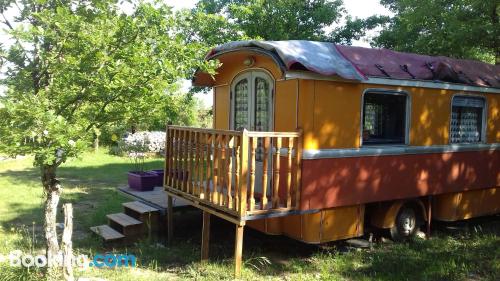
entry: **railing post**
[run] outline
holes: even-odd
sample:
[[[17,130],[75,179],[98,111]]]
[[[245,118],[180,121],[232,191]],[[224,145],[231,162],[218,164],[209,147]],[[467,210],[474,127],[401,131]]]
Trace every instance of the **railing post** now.
[[[234,208],[233,207],[233,201],[232,203],[233,198],[231,192],[232,194],[233,168],[233,150],[235,146],[234,144],[235,142],[235,137],[233,136],[228,136],[227,149],[227,160],[226,164],[227,180],[227,192],[226,201],[227,199],[226,206],[230,209]]]
[[[267,196],[268,178],[268,162],[270,155],[269,156],[270,138],[268,137],[264,137],[263,142],[263,157],[262,184],[262,189],[261,208],[262,210],[267,209],[268,200]]]
[[[303,138],[303,133],[302,129],[298,129],[299,135],[297,139],[295,158],[296,166],[295,188],[295,206],[298,210],[300,208],[301,188],[301,182],[302,160]]]
[[[250,142],[250,164],[251,162],[250,168],[249,189],[249,211],[253,211],[255,207],[255,197],[254,193],[255,185],[256,161],[256,154],[257,142],[258,138],[256,137],[251,137]]]
[[[212,180],[212,202],[216,204],[218,203],[219,199],[218,183],[219,175],[219,134],[214,134],[213,139],[214,139],[213,144],[213,153]]]
[[[193,132],[191,131],[187,131],[187,141],[186,146],[187,150],[186,157],[186,164],[184,173],[184,177],[187,182],[186,183],[186,192],[189,193],[194,194],[194,193],[192,189],[192,167],[193,147]]]
[[[188,168],[187,163],[188,143],[187,141],[188,131],[184,129],[182,132],[182,157],[181,159],[182,163],[181,167],[182,170],[181,175],[182,173],[181,180],[181,190],[185,192],[187,192],[187,186],[186,173]]]
[[[221,134],[220,139],[220,149],[219,154],[220,152],[219,161],[219,195],[218,204],[222,206],[226,205],[224,194],[224,189],[227,187],[226,182],[226,147],[227,135]]]
[[[292,162],[292,151],[294,147],[294,140],[295,138],[290,137],[289,139],[288,137],[287,156],[287,167],[286,198],[286,207],[288,208],[292,207],[292,178],[292,169],[293,171]]]
[[[205,169],[206,173],[205,178],[206,178],[205,183],[205,200],[212,201],[211,199],[210,182],[212,173],[211,172],[211,158],[212,142],[213,136],[209,133],[207,133],[206,136],[206,143],[205,141],[206,147],[206,165]]]
[[[244,128],[241,138],[240,167],[240,178],[239,195],[240,203],[239,210],[239,214],[240,218],[246,216],[247,202],[247,192],[248,170],[248,164],[249,142],[248,131]]]
[[[169,136],[170,136],[169,131],[169,127],[167,124],[166,129],[165,148],[165,160],[164,173],[163,186],[164,188],[167,184],[168,185],[171,166],[170,158],[171,153],[170,149],[170,145]]]
[[[174,157],[173,162],[172,185],[172,187],[176,189],[180,189],[179,186],[180,160],[179,162],[180,156],[180,152],[181,148],[180,143],[180,132],[178,129],[174,129],[173,132],[173,138],[174,143],[173,146],[174,150],[173,157]]]
[[[274,159],[274,174],[273,191],[272,200],[273,208],[277,208],[279,207],[280,199],[279,195],[280,173],[280,163],[281,159],[280,154],[282,140],[280,136],[276,137],[276,143]]]

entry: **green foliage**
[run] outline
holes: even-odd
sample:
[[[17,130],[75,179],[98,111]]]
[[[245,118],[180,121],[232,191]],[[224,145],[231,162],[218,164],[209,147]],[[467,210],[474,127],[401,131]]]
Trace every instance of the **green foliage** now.
[[[206,45],[186,36],[184,14],[176,14],[166,5],[135,2],[135,10],[131,15],[121,14],[114,0],[74,1],[50,1],[20,0],[0,3],[0,10],[20,8],[20,14],[14,25],[6,21],[10,36],[16,43],[6,51],[3,58],[7,63],[8,70],[2,82],[8,89],[6,94],[0,98],[3,107],[0,112],[0,149],[10,154],[34,154],[36,166],[58,166],[69,157],[76,156],[85,149],[96,131],[106,126],[125,123],[132,124],[143,118],[157,116],[160,111],[173,119],[186,113],[185,104],[175,92],[175,83],[180,79],[189,78],[197,67],[213,74],[217,62],[204,62],[200,59],[207,51]]]
[[[227,13],[227,17],[233,21],[244,31],[246,35],[252,38],[261,38],[265,40],[289,40],[294,39],[327,40],[323,28],[339,21],[342,10],[342,0],[336,0],[332,1],[324,0],[313,1],[291,0],[281,0],[277,1],[259,0],[246,1],[236,0],[202,0],[198,3],[198,7],[206,12],[213,13]]]
[[[448,0],[425,0],[421,1],[403,0],[384,0],[380,2],[396,14],[387,26],[374,41],[374,45],[396,50],[435,55],[442,55],[460,58],[478,59],[491,63],[500,63],[500,26],[499,22],[500,6],[499,1],[467,0],[452,1]]]
[[[365,34],[366,30],[371,29],[388,20],[383,17],[374,16],[367,19],[353,19],[347,16],[346,23],[335,28],[329,33],[327,29],[340,24],[346,12],[342,0],[310,0],[306,1],[300,0],[253,0],[249,1],[241,0],[200,0],[196,9],[209,14],[224,15],[250,38],[269,40],[305,40],[328,41],[339,43],[350,44],[353,39],[358,39]]]

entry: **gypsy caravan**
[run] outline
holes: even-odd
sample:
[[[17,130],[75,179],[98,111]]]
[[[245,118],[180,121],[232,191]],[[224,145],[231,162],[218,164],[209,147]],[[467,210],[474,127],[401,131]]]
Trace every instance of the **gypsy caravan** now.
[[[421,226],[431,227],[431,220],[452,221],[499,213],[500,209],[500,67],[475,61],[403,53],[387,50],[335,45],[331,43],[304,41],[241,41],[224,44],[212,50],[206,60],[218,59],[221,63],[215,76],[198,71],[193,80],[194,85],[213,87],[214,129],[168,126],[164,186],[171,204],[173,197],[181,198],[203,211],[202,260],[208,257],[210,216],[214,215],[236,224],[235,255],[235,274],[240,272],[244,228],[248,226],[268,234],[285,235],[307,243],[319,243],[362,236],[366,225],[390,230],[394,240],[410,238]],[[171,237],[174,224],[170,205],[168,215],[169,233]]]

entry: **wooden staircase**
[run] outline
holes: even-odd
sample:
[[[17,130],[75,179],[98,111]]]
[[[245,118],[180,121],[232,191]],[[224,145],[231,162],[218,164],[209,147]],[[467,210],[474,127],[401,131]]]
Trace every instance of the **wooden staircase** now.
[[[107,214],[108,221],[108,225],[103,225],[91,227],[90,230],[102,238],[104,243],[107,245],[118,245],[130,243],[137,241],[138,239],[156,235],[160,229],[160,211],[155,208],[138,201],[122,203],[125,212],[121,213]]]

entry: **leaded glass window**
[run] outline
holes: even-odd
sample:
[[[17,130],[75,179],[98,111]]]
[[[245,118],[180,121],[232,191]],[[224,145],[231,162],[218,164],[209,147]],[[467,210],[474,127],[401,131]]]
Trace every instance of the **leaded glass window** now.
[[[270,87],[269,82],[265,79],[258,77],[255,80],[255,131],[269,131],[270,113]]]
[[[249,92],[249,86],[248,79],[243,79],[237,83],[235,87],[234,100],[234,128],[237,130],[241,130],[244,128],[248,128],[248,114],[249,102],[248,98]]]
[[[450,131],[450,137],[451,143],[479,143],[482,139],[483,114],[484,108],[484,100],[480,98],[468,97],[455,97],[452,103],[452,107]]]

